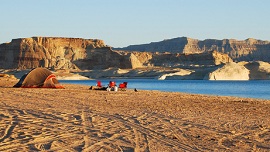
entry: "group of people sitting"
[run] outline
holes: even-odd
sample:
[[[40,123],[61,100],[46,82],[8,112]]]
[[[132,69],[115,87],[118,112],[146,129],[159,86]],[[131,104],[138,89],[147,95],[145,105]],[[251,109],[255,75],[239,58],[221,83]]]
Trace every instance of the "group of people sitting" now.
[[[125,90],[127,87],[127,82],[120,83],[118,87],[115,81],[110,81],[107,87],[106,88],[107,91],[112,91]],[[97,87],[104,88],[101,83],[101,81],[97,81]]]

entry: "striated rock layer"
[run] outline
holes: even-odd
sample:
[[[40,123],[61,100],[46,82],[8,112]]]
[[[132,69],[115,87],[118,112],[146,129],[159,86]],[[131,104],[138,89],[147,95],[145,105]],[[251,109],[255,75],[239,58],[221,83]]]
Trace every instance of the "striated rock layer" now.
[[[148,44],[136,45],[131,45],[124,48],[119,48],[125,50],[155,52],[161,52],[184,53],[199,53],[217,50],[219,52],[228,54],[233,60],[238,61],[252,61],[257,60],[269,62],[270,60],[270,42],[266,41],[258,40],[250,38],[242,41],[241,40],[229,39],[218,40],[212,39],[200,40],[184,37],[170,39],[157,42],[153,42]]]
[[[89,39],[89,40],[77,38],[65,38],[43,37],[33,37],[31,38],[26,38],[14,39],[9,43],[7,43],[0,45],[1,57],[0,55],[1,61],[1,66],[5,68],[19,68],[24,69],[38,67],[71,68],[77,68],[70,62],[77,60],[85,58],[87,54],[85,50],[89,50],[102,47],[106,47],[102,40],[93,40]]]
[[[79,70],[100,69],[115,68],[128,69],[132,69],[144,67],[153,67],[157,66],[166,67],[201,66],[213,66],[225,63],[232,62],[232,60],[227,54],[223,54],[216,51],[207,51],[209,52],[191,54],[185,53],[160,53],[146,52],[114,51],[101,40],[91,39],[71,38],[49,37],[34,37],[30,38],[13,39],[10,43],[0,44],[0,67],[4,69],[29,69],[39,67],[44,67],[54,69],[66,69]]]
[[[45,67],[57,72],[59,77],[66,77],[71,71],[89,78],[122,77],[148,77],[162,79],[199,79],[222,80],[243,80],[266,79],[270,79],[270,63],[259,61],[233,63],[233,59],[229,56],[239,55],[239,51],[235,53],[226,49],[231,47],[235,50],[240,49],[245,50],[249,47],[249,51],[243,51],[241,55],[237,59],[241,60],[249,56],[242,55],[248,53],[251,55],[260,54],[258,48],[267,52],[267,48],[268,42],[249,39],[244,42],[233,40],[223,40],[221,44],[224,47],[219,47],[221,41],[215,40],[208,40],[202,41],[186,38],[179,38],[165,41],[161,43],[164,46],[160,47],[158,42],[152,44],[146,45],[147,49],[160,50],[165,50],[168,46],[173,52],[140,52],[140,46],[136,46],[138,51],[113,50],[105,44],[102,40],[92,39],[71,38],[51,37],[34,37],[30,38],[25,38],[15,39],[8,43],[0,44],[0,66],[3,72],[9,69],[17,69],[23,74],[25,70],[40,67]],[[269,59],[266,54],[262,53],[258,57],[263,57]],[[19,72],[13,72],[14,76],[19,77]],[[62,71],[69,71],[64,76]],[[185,42],[189,45],[179,45]],[[179,48],[184,51],[178,51]],[[212,44],[216,44],[214,48]],[[165,45],[168,41],[170,43]]]
[[[14,68],[23,69],[28,69],[38,67],[43,67],[57,69],[81,69],[104,68],[112,67],[129,68],[135,68],[141,65],[136,58],[131,52],[125,54],[127,55],[122,55],[112,51],[110,47],[106,46],[102,40],[92,39],[71,38],[49,37],[34,37],[30,38],[21,38],[12,40],[10,43],[0,44],[0,66],[5,69],[10,69]]]

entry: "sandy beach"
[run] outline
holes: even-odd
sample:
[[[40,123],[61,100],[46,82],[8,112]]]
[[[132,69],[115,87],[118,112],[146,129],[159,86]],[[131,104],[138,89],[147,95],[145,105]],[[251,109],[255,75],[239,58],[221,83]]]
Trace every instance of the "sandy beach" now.
[[[259,151],[270,151],[270,101],[244,98],[198,95],[182,93],[174,93],[154,91],[145,91],[139,90],[136,92],[132,90],[113,92],[89,90],[89,86],[62,84],[66,89],[33,89],[11,88],[18,81],[0,78],[0,93],[1,97],[0,106],[0,151],[83,151],[87,152],[96,151],[134,151],[138,152],[145,151]]]

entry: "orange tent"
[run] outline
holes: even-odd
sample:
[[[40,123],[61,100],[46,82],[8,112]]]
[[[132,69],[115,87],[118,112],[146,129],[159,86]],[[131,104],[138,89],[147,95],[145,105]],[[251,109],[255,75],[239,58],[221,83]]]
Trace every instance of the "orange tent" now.
[[[23,75],[19,81],[14,87],[29,88],[64,88],[58,81],[56,78],[56,77],[52,72],[45,68],[36,68],[32,70],[27,74]]]

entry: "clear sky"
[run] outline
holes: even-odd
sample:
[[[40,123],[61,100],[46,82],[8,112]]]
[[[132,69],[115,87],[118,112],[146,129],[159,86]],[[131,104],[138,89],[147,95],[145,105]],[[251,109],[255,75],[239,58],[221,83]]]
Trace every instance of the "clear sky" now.
[[[12,39],[19,38],[38,36],[67,37],[73,37],[91,39],[100,39],[104,40],[106,44],[115,47],[123,47],[134,44],[141,44],[159,41],[184,36],[201,40],[210,38],[217,39],[232,38],[242,40],[249,38],[254,38],[264,40],[270,40],[270,0],[0,0],[0,43],[10,42]]]

